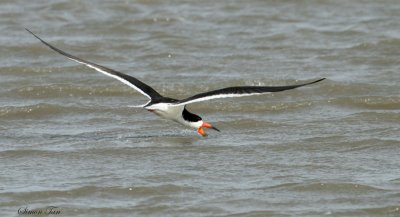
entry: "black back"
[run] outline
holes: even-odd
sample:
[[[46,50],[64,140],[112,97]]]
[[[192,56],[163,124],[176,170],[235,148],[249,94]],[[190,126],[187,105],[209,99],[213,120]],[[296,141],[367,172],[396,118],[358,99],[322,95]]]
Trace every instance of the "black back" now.
[[[190,122],[196,122],[202,120],[202,118],[195,114],[191,113],[185,108],[184,109],[182,113],[183,119]]]

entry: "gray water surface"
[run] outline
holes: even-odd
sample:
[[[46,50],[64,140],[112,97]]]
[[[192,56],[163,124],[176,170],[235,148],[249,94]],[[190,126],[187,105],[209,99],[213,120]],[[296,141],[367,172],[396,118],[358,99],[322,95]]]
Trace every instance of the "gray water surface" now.
[[[0,4],[0,216],[20,216],[17,209],[42,210],[54,205],[61,212],[59,216],[323,216],[400,216],[400,97],[399,92],[400,72],[400,1],[338,1],[334,0],[294,1],[180,1],[174,0],[104,1],[30,1],[2,0]],[[222,132],[208,131],[209,137],[201,138],[195,131],[164,120],[144,110],[129,107],[145,103],[147,99],[139,93],[118,81],[69,60],[50,50],[25,31],[25,26],[52,44],[75,55],[137,77],[165,95],[176,98],[184,98],[200,92],[231,86],[246,85],[290,85],[325,77],[325,81],[299,89],[256,97],[223,99],[189,105],[188,109],[219,128]]]

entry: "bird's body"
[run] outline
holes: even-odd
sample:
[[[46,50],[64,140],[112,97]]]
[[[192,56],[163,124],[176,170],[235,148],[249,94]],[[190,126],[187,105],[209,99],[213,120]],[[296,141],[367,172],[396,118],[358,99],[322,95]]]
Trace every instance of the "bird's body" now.
[[[165,119],[169,119],[186,126],[189,127],[198,129],[202,124],[202,121],[200,117],[196,115],[189,112],[185,107],[186,106],[167,106],[169,105],[164,103],[160,103],[153,106],[145,107],[148,111],[152,112],[157,115]]]
[[[151,87],[137,79],[131,76],[114,70],[82,59],[65,52],[57,48],[43,40],[29,30],[25,29],[47,46],[58,53],[67,57],[72,60],[85,65],[108,76],[112,77],[128,85],[150,99],[145,105],[133,106],[143,108],[165,119],[171,120],[188,127],[197,129],[197,131],[200,135],[205,136],[204,128],[210,128],[219,131],[219,130],[210,124],[203,121],[201,117],[188,111],[186,107],[187,104],[220,98],[235,97],[241,97],[245,96],[256,95],[293,89],[303,86],[309,85],[324,80],[324,78],[311,82],[302,84],[285,86],[247,86],[229,87],[202,93],[180,100],[163,96]]]
[[[153,113],[165,119],[171,120],[188,127],[198,129],[198,130],[202,127],[211,128],[215,130],[220,131],[214,127],[207,123],[203,122],[201,117],[190,112],[185,108],[185,105],[174,105],[180,100],[164,97],[154,103],[151,102],[144,106],[144,108]],[[198,132],[204,136],[206,135],[204,133]]]

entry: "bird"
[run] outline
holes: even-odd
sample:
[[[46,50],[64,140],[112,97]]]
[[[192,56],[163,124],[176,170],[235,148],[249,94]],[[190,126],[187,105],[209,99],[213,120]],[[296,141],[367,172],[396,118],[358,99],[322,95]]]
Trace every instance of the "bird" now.
[[[288,90],[313,84],[325,80],[325,77],[311,82],[299,84],[283,86],[236,86],[223,88],[201,93],[182,99],[177,99],[164,96],[148,85],[136,78],[129,75],[72,55],[56,47],[45,41],[28,29],[24,28],[32,35],[45,45],[54,51],[68,58],[73,61],[77,62],[115,79],[129,86],[148,98],[150,99],[146,104],[134,106],[131,107],[143,108],[165,119],[171,120],[187,127],[196,129],[198,134],[204,137],[207,136],[205,128],[214,130],[220,132],[220,130],[211,124],[205,121],[198,115],[190,112],[186,107],[186,105],[199,102],[222,98],[240,97],[258,95]]]

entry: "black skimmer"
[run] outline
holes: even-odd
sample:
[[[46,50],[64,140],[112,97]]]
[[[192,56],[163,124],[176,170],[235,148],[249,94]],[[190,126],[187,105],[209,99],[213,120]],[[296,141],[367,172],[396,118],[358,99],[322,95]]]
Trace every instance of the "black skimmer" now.
[[[131,76],[83,59],[72,55],[57,48],[43,40],[28,29],[26,30],[47,46],[58,53],[72,60],[85,65],[98,71],[106,75],[116,79],[133,88],[150,99],[146,104],[132,107],[138,107],[143,108],[163,118],[175,121],[185,126],[197,129],[198,133],[203,136],[207,135],[204,130],[205,127],[219,131],[216,127],[202,120],[201,117],[188,111],[185,107],[187,104],[220,98],[239,97],[257,95],[288,90],[316,83],[326,79],[324,78],[307,83],[285,86],[243,86],[229,87],[202,93],[180,100],[163,96],[151,87],[137,79]]]

